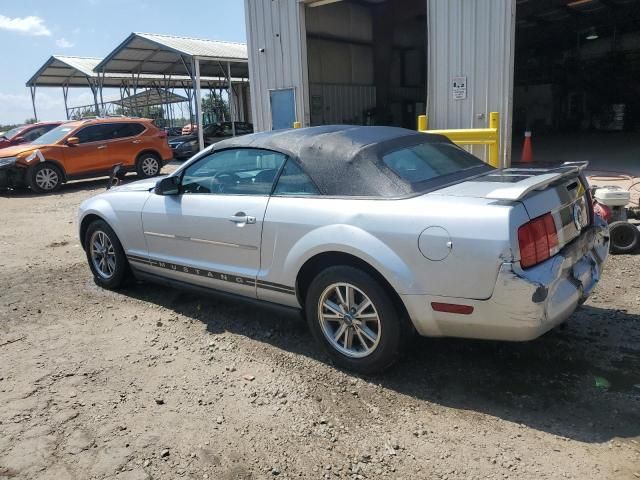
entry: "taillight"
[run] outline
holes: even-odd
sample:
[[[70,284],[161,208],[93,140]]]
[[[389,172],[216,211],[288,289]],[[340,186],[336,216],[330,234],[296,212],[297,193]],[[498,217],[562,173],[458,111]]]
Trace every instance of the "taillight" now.
[[[521,226],[518,231],[518,239],[520,251],[520,263],[523,268],[527,268],[533,266],[546,260],[557,253],[559,249],[559,245],[555,221],[551,213],[546,214],[536,218]]]

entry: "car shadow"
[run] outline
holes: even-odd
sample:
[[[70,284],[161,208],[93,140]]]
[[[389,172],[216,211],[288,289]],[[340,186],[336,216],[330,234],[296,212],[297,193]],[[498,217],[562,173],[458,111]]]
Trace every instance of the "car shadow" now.
[[[542,431],[584,442],[599,443],[616,438],[629,438],[640,436],[640,317],[622,311],[585,306],[574,314],[566,326],[555,330],[532,342],[513,343],[449,339],[416,338],[405,353],[403,360],[386,373],[365,379],[385,388],[416,399],[448,407],[486,414]],[[314,343],[301,314],[266,305],[262,306],[215,295],[206,296],[138,282],[121,292],[126,295],[168,308],[179,314],[204,323],[208,331],[215,334],[230,332],[329,364],[330,360]],[[622,332],[622,341],[615,337]]]

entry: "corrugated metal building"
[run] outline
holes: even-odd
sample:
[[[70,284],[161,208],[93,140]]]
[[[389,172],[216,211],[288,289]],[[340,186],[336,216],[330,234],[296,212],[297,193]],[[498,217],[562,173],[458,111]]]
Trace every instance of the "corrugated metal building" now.
[[[525,131],[532,131],[536,162],[587,161],[601,170],[639,172],[636,152],[640,149],[640,36],[640,0],[245,0],[252,89],[258,91],[254,97],[254,122],[259,130],[287,127],[294,118],[305,126],[332,123],[383,124],[416,128],[416,115],[427,112],[431,129],[480,128],[488,126],[488,113],[500,112],[501,163],[509,163],[513,136],[513,160],[519,162]],[[483,157],[485,147],[474,147],[473,153]]]
[[[253,118],[257,131],[288,127],[295,120],[305,126],[335,123],[371,124],[391,124],[415,129],[418,114],[429,113],[430,128],[470,128],[487,126],[489,111],[501,112],[501,147],[503,162],[507,162],[510,145],[514,51],[515,0],[364,0],[356,2],[345,0],[245,0]],[[483,149],[474,153],[483,156]]]

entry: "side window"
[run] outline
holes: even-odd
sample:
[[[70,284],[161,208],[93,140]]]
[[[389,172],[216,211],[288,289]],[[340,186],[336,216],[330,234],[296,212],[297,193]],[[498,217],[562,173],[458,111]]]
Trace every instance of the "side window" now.
[[[25,142],[30,142],[38,138],[46,132],[48,130],[44,127],[37,127],[39,128],[35,128],[23,135]]]
[[[92,125],[84,128],[79,131],[75,136],[79,138],[81,144],[100,141],[104,141],[110,139],[111,125]]]
[[[284,168],[274,191],[274,195],[290,195],[294,196],[303,195],[319,195],[319,191],[306,173],[295,162],[288,160]]]
[[[143,132],[145,128],[142,124],[138,123],[125,123],[127,124],[122,124],[122,128],[117,132],[119,133],[118,138],[123,137],[129,137],[136,136]]]
[[[182,193],[193,194],[225,194],[248,195],[270,195],[278,171],[286,159],[284,155],[273,151],[254,149],[231,149],[210,154],[187,168],[184,172],[182,179]]]
[[[135,136],[142,132],[145,129],[142,125],[134,123],[117,123],[110,126],[109,135],[110,139],[117,139]]]

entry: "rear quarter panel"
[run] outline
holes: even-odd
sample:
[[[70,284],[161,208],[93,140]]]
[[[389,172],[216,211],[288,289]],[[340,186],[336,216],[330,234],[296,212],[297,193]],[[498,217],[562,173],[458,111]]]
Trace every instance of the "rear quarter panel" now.
[[[168,143],[168,138],[165,133],[152,124],[146,124],[144,126],[148,129],[135,139],[137,140],[141,140],[136,156],[137,159],[137,156],[144,151],[154,151],[159,154],[163,161],[167,162],[173,158],[173,152]]]
[[[297,197],[273,197],[269,202],[264,223],[261,274],[262,279],[293,286],[300,267],[310,258],[322,252],[337,251],[355,255],[375,267],[400,294],[426,294],[466,298],[485,299],[491,296],[501,263],[513,259],[514,245],[512,232],[515,224],[528,217],[521,204],[505,204],[483,199],[464,199],[426,195],[402,200],[367,200]],[[432,226],[440,226],[448,232],[453,246],[449,255],[444,260],[434,261],[425,258],[418,247],[419,237],[424,230]]]

